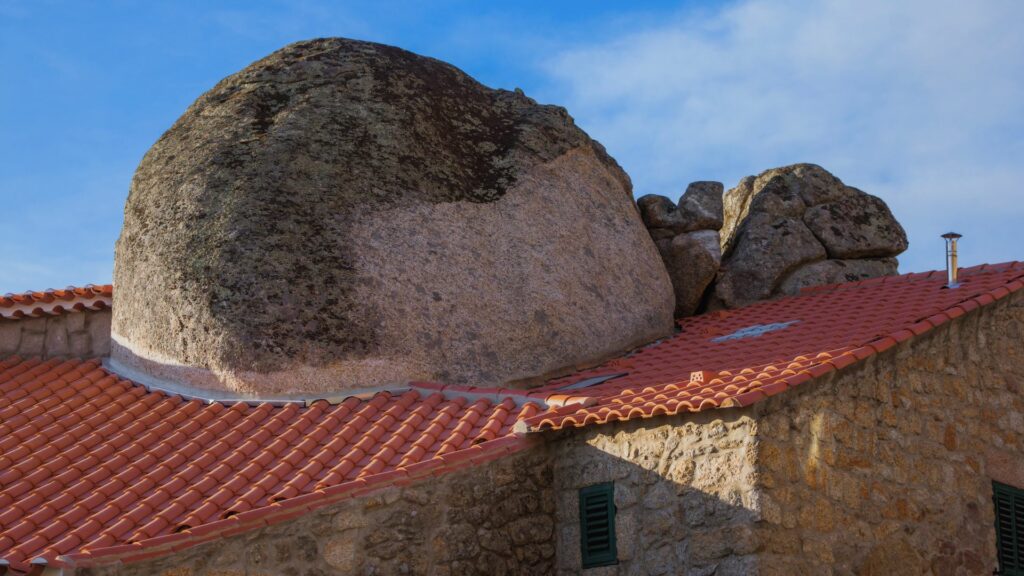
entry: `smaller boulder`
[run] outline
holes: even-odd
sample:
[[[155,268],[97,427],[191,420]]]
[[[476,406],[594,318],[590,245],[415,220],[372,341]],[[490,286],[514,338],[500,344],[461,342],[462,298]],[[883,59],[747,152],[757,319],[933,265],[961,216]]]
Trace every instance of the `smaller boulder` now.
[[[703,295],[718,273],[721,258],[719,234],[717,230],[702,230],[680,234],[670,239],[658,241],[657,244],[675,292],[675,317],[691,316],[700,306]]]
[[[721,229],[724,217],[723,206],[724,187],[722,183],[710,181],[699,181],[689,184],[678,204],[678,213],[682,221],[683,231],[712,230],[717,231]]]
[[[849,186],[819,166],[811,164],[796,164],[767,170],[756,177],[746,177],[724,196],[724,222],[721,230],[723,253],[721,268],[709,306],[733,308],[778,295],[798,293],[802,287],[856,280],[895,273],[896,261],[892,258],[907,248],[906,234],[882,200]]]
[[[734,250],[725,264],[715,289],[717,298],[727,308],[737,308],[772,296],[779,279],[804,264],[825,259],[826,253],[824,248],[803,222],[799,218],[785,217],[778,218],[763,212],[751,212],[738,233]]]
[[[857,191],[861,193],[846,195],[834,201],[811,207],[806,211],[803,218],[808,227],[822,243],[828,252],[830,258],[838,259],[890,257],[901,253],[908,248],[908,239],[903,228],[896,220],[886,204],[878,197]]]
[[[661,229],[672,231],[673,235],[682,231],[683,224],[681,215],[676,205],[668,198],[661,195],[650,194],[643,196],[637,200],[637,205],[640,211],[642,221],[649,231]]]

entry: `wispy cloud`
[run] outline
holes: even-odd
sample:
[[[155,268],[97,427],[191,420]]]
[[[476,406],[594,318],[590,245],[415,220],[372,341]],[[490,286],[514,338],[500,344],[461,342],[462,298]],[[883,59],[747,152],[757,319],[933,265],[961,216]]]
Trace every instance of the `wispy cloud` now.
[[[903,259],[905,271],[942,266],[937,234],[952,227],[966,234],[964,261],[1024,259],[1024,235],[1018,224],[1024,216],[1024,162],[1024,36],[1018,32],[1024,17],[1024,4],[1013,0],[970,2],[923,0],[834,0],[818,2],[746,0],[713,11],[681,13],[662,24],[560,52],[544,63],[551,82],[549,99],[562,101],[590,133],[604,142],[632,176],[638,193],[678,195],[689,180],[720,179],[733,186],[741,176],[778,165],[807,160],[824,165],[848,183],[884,197],[911,234],[912,247]]]

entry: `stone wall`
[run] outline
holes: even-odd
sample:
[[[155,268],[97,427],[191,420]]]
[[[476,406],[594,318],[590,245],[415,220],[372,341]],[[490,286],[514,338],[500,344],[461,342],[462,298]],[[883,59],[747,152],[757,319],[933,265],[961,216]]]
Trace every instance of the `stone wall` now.
[[[558,528],[558,575],[580,574],[581,568],[578,490],[591,484],[613,481],[616,508],[617,565],[587,569],[586,575],[601,576],[620,574],[747,574],[753,571],[759,546],[752,526],[760,508],[755,487],[756,423],[741,411],[725,411],[682,417],[668,417],[612,424],[569,434],[553,447]]]
[[[764,542],[761,574],[992,574],[996,564],[992,479],[1024,488],[1024,293],[1017,294],[892,349],[849,370],[755,405],[760,429],[759,480],[763,491],[761,532]]]
[[[57,315],[13,320],[9,319],[0,319],[0,357],[15,355],[26,357],[63,357],[92,358],[110,355],[111,310],[107,309],[98,311],[73,311]]]
[[[487,464],[423,480],[411,486],[387,488],[382,492],[328,506],[297,519],[184,550],[156,560],[76,571],[76,576],[190,576],[209,575],[228,576],[419,575],[442,576],[469,575],[539,575],[552,573],[555,555],[552,471],[546,447],[541,443],[534,449]]]

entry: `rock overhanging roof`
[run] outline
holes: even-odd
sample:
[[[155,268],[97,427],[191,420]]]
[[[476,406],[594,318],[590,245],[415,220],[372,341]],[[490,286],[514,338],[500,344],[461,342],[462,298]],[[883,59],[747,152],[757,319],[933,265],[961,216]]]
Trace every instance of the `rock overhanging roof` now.
[[[350,397],[334,404],[324,400],[302,403],[203,402],[148,388],[117,376],[95,362],[8,358],[0,361],[0,557],[18,571],[29,570],[31,562],[78,566],[142,560],[301,515],[327,504],[491,460],[531,447],[538,437],[532,432],[750,404],[866,358],[1024,288],[1024,262],[962,269],[960,288],[945,289],[945,272],[912,274],[809,289],[801,295],[681,320],[678,334],[633,353],[529,391],[413,383],[404,388]],[[609,376],[617,376],[591,386],[566,388]]]

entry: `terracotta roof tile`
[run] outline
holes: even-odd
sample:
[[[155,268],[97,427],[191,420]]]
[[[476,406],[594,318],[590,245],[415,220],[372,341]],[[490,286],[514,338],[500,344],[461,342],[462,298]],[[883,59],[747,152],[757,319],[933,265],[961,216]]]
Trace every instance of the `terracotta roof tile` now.
[[[109,285],[88,285],[84,287],[71,287],[61,290],[49,290],[41,292],[29,292],[17,294],[10,293],[0,296],[0,318],[18,319],[61,314],[74,311],[91,310],[102,310],[110,307],[112,302],[113,286]]]
[[[553,381],[531,395],[542,398],[555,398],[563,387],[598,376],[626,371],[625,375],[585,388],[573,390],[578,402],[525,419],[523,425],[532,429],[553,429],[714,408],[747,405],[836,370],[840,370],[930,330],[979,307],[990,304],[1024,287],[1024,262],[961,269],[961,287],[945,289],[945,272],[916,273],[806,289],[800,296],[757,303],[741,309],[715,312],[680,320],[680,332],[663,341],[597,367]]]
[[[139,560],[295,516],[321,505],[486,461],[526,448],[534,441],[518,433],[748,405],[856,363],[1024,287],[1024,263],[963,269],[960,289],[944,289],[944,273],[922,273],[809,289],[800,295],[681,320],[676,336],[528,392],[415,383],[402,392],[379,392],[367,398],[350,397],[336,404],[316,400],[310,406],[205,402],[154,392],[107,372],[98,362],[0,358],[0,556],[18,570],[28,570],[31,559],[42,556],[53,565]],[[100,296],[110,298],[110,286],[0,297],[0,312]],[[589,387],[564,390],[565,386],[600,376],[612,377]]]
[[[409,390],[402,393],[381,392],[368,399],[349,398],[334,406],[322,400],[306,407],[299,404],[271,405],[204,403],[148,390],[107,372],[97,361],[69,361],[5,358],[0,365],[0,556],[22,571],[35,556],[55,562],[58,555],[140,551],[132,542],[153,546],[166,537],[236,518],[244,522],[286,509],[295,502],[307,506],[325,499],[325,489],[334,489],[334,496],[408,479],[404,469],[420,463],[448,470],[459,462],[440,457],[467,451],[481,434],[484,458],[508,454],[499,440],[509,438],[522,447],[528,442],[512,435],[513,425],[521,413],[535,415],[542,407],[528,403],[518,410],[512,400],[498,403],[447,396],[435,390]]]

